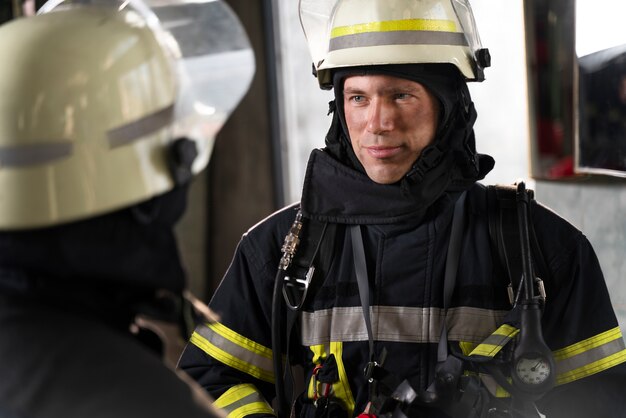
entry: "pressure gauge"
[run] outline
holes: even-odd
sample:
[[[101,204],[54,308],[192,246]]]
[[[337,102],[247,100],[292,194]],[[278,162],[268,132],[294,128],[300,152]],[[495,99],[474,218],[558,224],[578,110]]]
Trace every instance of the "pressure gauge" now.
[[[518,358],[515,364],[514,372],[521,383],[530,386],[537,386],[542,385],[548,381],[552,376],[552,367],[550,361],[546,358],[542,356],[534,356],[524,357],[526,356]]]

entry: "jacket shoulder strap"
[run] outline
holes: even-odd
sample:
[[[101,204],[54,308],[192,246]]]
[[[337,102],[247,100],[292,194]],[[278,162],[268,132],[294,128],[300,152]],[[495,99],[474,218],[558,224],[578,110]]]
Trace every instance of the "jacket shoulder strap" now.
[[[297,234],[290,237],[291,230],[285,240],[287,244],[295,241],[295,251],[285,271],[279,268],[276,278],[272,306],[272,347],[275,353],[285,349],[286,358],[290,357],[291,346],[299,338],[293,338],[298,332],[297,320],[307,298],[313,295],[327,273],[332,262],[334,251],[338,225],[300,217],[299,213],[294,224]],[[286,361],[284,373],[280,356],[275,355],[273,363],[277,401],[277,413],[280,418],[289,417],[289,408],[296,396],[297,384],[294,380],[290,362]]]
[[[516,185],[489,185],[487,189],[487,208],[489,232],[492,252],[509,278],[509,285],[517,286],[522,275],[521,244],[516,199]],[[550,274],[537,239],[531,212],[529,227],[534,274],[544,279],[548,279]],[[528,190],[532,201],[531,207],[536,204],[532,190]]]

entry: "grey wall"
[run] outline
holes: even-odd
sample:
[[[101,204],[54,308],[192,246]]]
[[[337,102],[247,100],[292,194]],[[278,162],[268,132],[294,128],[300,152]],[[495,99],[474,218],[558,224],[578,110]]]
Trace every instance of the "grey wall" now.
[[[558,213],[584,232],[594,247],[604,273],[611,294],[611,298],[623,331],[626,333],[626,182],[612,181],[608,180],[601,183],[597,180],[572,183],[566,183],[538,181],[535,187],[537,199]]]

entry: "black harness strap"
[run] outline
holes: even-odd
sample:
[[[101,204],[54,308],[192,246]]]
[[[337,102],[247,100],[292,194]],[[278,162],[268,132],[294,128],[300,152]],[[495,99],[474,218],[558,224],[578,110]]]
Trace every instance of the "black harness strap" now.
[[[487,187],[487,204],[489,232],[492,251],[496,253],[497,257],[509,278],[509,295],[512,306],[516,306],[523,286],[521,279],[523,273],[522,254],[519,229],[519,222],[516,198],[516,185],[492,185]],[[529,230],[532,256],[537,275],[545,280],[551,277],[536,236],[531,212],[531,219],[529,219]],[[528,190],[532,199],[533,195],[531,190]]]
[[[369,294],[369,282],[367,272],[365,255],[360,225],[352,225],[350,228],[352,244],[355,270],[364,319],[368,335],[369,349],[369,361],[373,363],[374,357],[374,344],[370,313]]]
[[[316,277],[325,277],[330,267],[333,257],[337,228],[336,224],[324,223],[310,219],[303,219],[299,211],[290,232],[285,239],[284,252],[288,244],[295,242],[290,259],[282,263],[275,280],[272,314],[272,348],[274,355],[273,361],[277,402],[277,414],[279,418],[286,418],[289,414],[290,406],[295,397],[295,385],[289,360],[293,334],[298,330],[296,324],[308,295],[313,293],[317,284],[312,280]],[[282,365],[282,354],[284,350],[287,359],[284,372]],[[289,309],[285,309],[285,303]]]
[[[451,230],[445,267],[444,280],[444,296],[443,300],[444,316],[442,323],[440,339],[438,347],[438,362],[445,362],[448,356],[448,344],[446,320],[447,312],[450,306],[455,287],[460,257],[461,247],[465,226],[465,202],[466,192],[463,192],[455,204]]]
[[[369,283],[361,229],[360,225],[351,225],[350,229],[355,271],[363,313],[365,323],[368,336],[369,354],[369,361],[365,369],[365,373],[369,384],[369,397],[371,401],[375,394],[376,382],[372,376],[376,367],[381,365],[374,360],[374,340],[371,322],[369,296]]]
[[[370,315],[369,290],[369,282],[367,274],[366,262],[360,225],[350,226],[355,270],[364,319],[368,335],[369,351],[369,361],[365,372],[370,384],[370,402],[376,397],[376,381],[384,379],[387,384],[394,382],[399,388],[397,380],[390,376],[382,370],[383,365],[376,362],[374,358],[374,339]],[[455,204],[454,209],[448,251],[446,258],[444,281],[444,299],[443,304],[444,312],[438,349],[438,362],[442,364],[448,362],[448,349],[447,330],[445,318],[445,313],[450,306],[453,293],[455,287],[463,235],[465,227],[465,192],[463,192]],[[434,381],[421,400],[428,403],[438,400]],[[411,401],[416,394],[412,390]],[[395,394],[398,388],[393,387],[389,389],[393,389]]]

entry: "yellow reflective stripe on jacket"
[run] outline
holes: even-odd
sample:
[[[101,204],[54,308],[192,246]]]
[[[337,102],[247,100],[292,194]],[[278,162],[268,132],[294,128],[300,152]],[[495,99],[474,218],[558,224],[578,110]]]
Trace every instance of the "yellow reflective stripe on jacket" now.
[[[250,384],[241,384],[231,388],[213,402],[215,407],[220,408],[226,412],[228,418],[241,418],[247,415],[256,414],[270,414],[274,415],[274,411],[258,391],[254,385]]]
[[[343,342],[331,342],[329,347],[325,345],[319,345],[311,346],[310,348],[314,355],[312,361],[315,364],[319,364],[322,360],[327,358],[330,354],[334,354],[339,376],[339,382],[332,384],[331,393],[334,397],[341,400],[347,410],[348,416],[352,416],[355,406],[355,402],[349,384],[347,374],[342,360]],[[314,388],[315,382],[313,377],[309,383],[308,392],[308,398],[314,399]]]
[[[274,376],[272,360],[272,350],[240,335],[219,323],[210,323],[198,326],[190,338],[190,342],[212,357],[228,366],[248,374],[259,379],[272,383],[274,382]]]
[[[510,340],[518,334],[520,330],[507,324],[503,324],[481,343],[476,346],[470,353],[469,356],[473,356],[475,355],[493,358]]]
[[[594,374],[603,371],[621,363],[626,362],[626,349],[620,328],[615,328],[554,352],[554,357],[556,362],[557,376],[557,384],[562,384],[571,382]]]
[[[492,396],[499,398],[503,398],[510,397],[510,394],[501,386],[500,386],[490,374],[482,373],[477,373],[480,379],[485,388],[489,391]],[[476,350],[479,352],[483,350],[478,348],[484,344],[478,344],[464,341],[460,341],[459,346],[464,356],[468,356]],[[505,324],[507,327],[502,326],[492,333],[501,336],[508,333],[513,334],[512,337],[520,331],[515,328]],[[509,342],[511,338],[509,338],[501,344],[499,349],[492,351],[494,356],[499,352],[501,348]],[[465,370],[464,375],[476,375],[476,373]],[[491,336],[486,339],[488,340],[493,337]]]
[[[457,28],[455,22],[448,20],[424,19],[405,19],[401,20],[395,20],[374,22],[358,24],[333,28],[331,32],[331,39],[343,36],[365,33],[376,32],[407,31],[428,31],[451,32],[457,32]]]
[[[568,383],[608,369],[618,364],[626,362],[626,347],[620,329],[617,327],[575,344],[553,352],[557,371],[556,381],[557,385]],[[480,355],[492,357],[514,336],[520,331],[512,327],[503,325],[490,336],[485,342],[489,341],[494,335],[499,334],[502,339],[500,346],[482,343],[477,345],[469,342],[460,342],[459,345],[465,355]],[[491,394],[498,397],[509,396],[507,392],[495,382],[491,376],[484,374],[480,374],[481,379]]]

